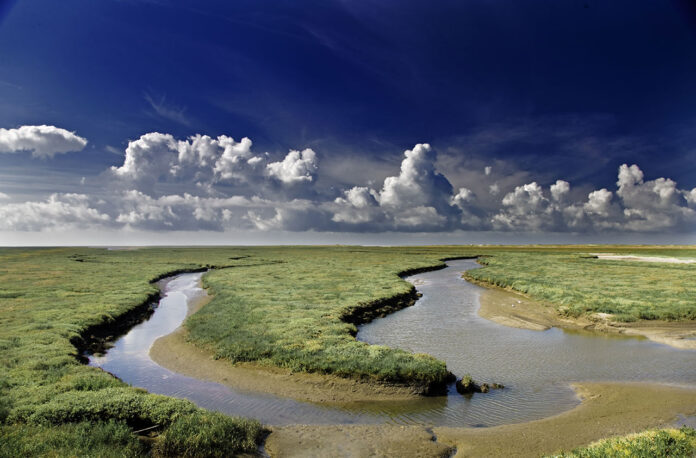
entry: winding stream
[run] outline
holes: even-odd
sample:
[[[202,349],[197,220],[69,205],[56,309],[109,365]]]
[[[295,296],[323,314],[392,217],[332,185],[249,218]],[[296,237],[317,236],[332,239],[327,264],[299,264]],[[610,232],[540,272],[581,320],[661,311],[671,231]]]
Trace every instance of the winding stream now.
[[[415,305],[360,327],[357,338],[363,341],[427,353],[445,361],[449,369],[459,376],[470,373],[476,380],[503,383],[507,388],[465,398],[452,389],[448,396],[418,399],[413,401],[370,402],[328,406],[291,400],[271,395],[235,390],[220,384],[199,380],[172,372],[154,363],[149,356],[149,348],[156,339],[174,331],[186,318],[189,301],[199,300],[205,293],[199,286],[202,273],[182,274],[162,282],[163,297],[151,318],[133,328],[102,356],[90,356],[90,364],[110,372],[130,384],[144,388],[151,392],[189,399],[199,406],[233,415],[253,417],[272,425],[299,423],[383,423],[464,426],[488,426],[534,420],[562,412],[576,406],[579,401],[568,384],[575,381],[644,381],[696,385],[696,351],[680,350],[645,340],[570,333],[554,328],[542,332],[505,327],[479,317],[477,313],[481,288],[462,279],[461,272],[478,267],[474,260],[449,261],[447,269],[414,275],[407,279],[415,284],[423,296]]]

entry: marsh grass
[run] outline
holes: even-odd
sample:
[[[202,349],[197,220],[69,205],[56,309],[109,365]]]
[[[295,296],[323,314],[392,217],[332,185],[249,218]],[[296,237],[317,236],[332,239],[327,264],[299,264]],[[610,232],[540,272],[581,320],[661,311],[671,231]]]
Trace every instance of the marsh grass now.
[[[70,342],[79,339],[84,331],[95,324],[111,321],[140,304],[157,291],[157,287],[147,281],[168,272],[184,269],[195,269],[207,264],[226,265],[244,265],[247,260],[228,260],[226,254],[193,250],[141,250],[125,252],[90,249],[1,249],[0,254],[0,389],[0,419],[3,423],[0,449],[14,456],[48,455],[61,456],[125,456],[143,454],[132,430],[158,424],[164,432],[177,419],[201,414],[202,410],[187,401],[153,395],[128,386],[105,372],[79,363],[76,349]],[[240,425],[239,437],[258,436],[262,429],[257,422],[239,419],[227,419]],[[250,449],[247,441],[239,441],[246,449],[229,450],[233,453]]]
[[[139,457],[147,454],[147,450],[126,424],[113,421],[92,423],[86,422],[58,425],[49,427],[40,425],[20,424],[0,426],[0,458],[12,458],[32,456],[57,457],[69,456],[117,458]]]
[[[510,288],[554,305],[560,314],[575,317],[598,312],[612,314],[614,320],[629,322],[639,320],[696,320],[696,266],[692,264],[678,264],[594,259],[576,248],[576,252],[553,251],[527,251],[521,250],[483,258],[479,262],[485,267],[467,272],[465,277],[505,288]],[[616,247],[591,247],[587,251],[606,251],[651,256],[696,257],[696,249],[673,249],[641,247],[622,248]]]

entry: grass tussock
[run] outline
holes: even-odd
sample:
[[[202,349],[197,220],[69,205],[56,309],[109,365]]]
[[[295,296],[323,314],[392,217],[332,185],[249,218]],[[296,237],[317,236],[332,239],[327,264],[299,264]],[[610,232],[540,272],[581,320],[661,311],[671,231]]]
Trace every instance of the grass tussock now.
[[[604,251],[652,256],[671,256],[696,258],[696,249],[664,249],[644,247],[623,248],[613,247],[590,247],[584,253],[577,248],[573,251],[565,250],[528,251],[522,250],[481,258],[482,268],[467,272],[466,277],[503,288],[510,288],[554,305],[560,314],[575,317],[599,312],[611,314],[614,320],[629,322],[639,320],[696,320],[696,304],[693,293],[696,289],[696,264],[675,264],[596,259],[586,256],[587,252]]]
[[[558,458],[604,458],[649,457],[654,458],[669,457],[690,458],[696,456],[696,432],[693,428],[684,427],[677,429],[651,430],[622,437],[612,438],[602,440],[583,448],[579,448],[570,452],[554,455]]]

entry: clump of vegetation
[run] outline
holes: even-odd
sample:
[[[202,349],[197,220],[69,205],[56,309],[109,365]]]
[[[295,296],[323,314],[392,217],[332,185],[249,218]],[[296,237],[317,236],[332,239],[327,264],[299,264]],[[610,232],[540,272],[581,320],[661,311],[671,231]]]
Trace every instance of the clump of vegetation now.
[[[608,458],[631,457],[681,457],[688,458],[696,456],[696,432],[693,428],[683,427],[679,429],[651,430],[622,437],[605,439],[592,444],[587,447],[576,449],[570,452],[556,455],[556,457],[579,458]]]
[[[53,455],[60,456],[139,456],[145,450],[132,431],[158,424],[157,430],[166,433],[172,423],[183,418],[204,415],[204,411],[187,401],[149,394],[142,390],[130,387],[103,371],[81,364],[73,342],[81,341],[86,331],[97,324],[112,321],[147,300],[158,288],[149,281],[171,271],[200,268],[205,264],[243,265],[247,260],[231,261],[210,251],[184,250],[160,250],[112,251],[93,249],[0,249],[0,415],[1,453],[11,456]],[[224,424],[235,423],[234,440],[227,438],[215,447],[233,444],[242,448],[228,449],[228,454],[253,450],[247,438],[260,436],[262,430],[258,422],[225,417]],[[187,433],[193,442],[194,430]]]
[[[488,393],[492,389],[501,389],[505,388],[504,385],[496,383],[488,384],[490,383],[482,383],[480,384],[474,381],[471,376],[467,374],[460,379],[456,381],[455,386],[457,392],[463,395],[471,395],[474,393]]]
[[[0,426],[0,458],[11,458],[33,456],[91,456],[120,458],[125,457],[138,457],[146,455],[147,450],[125,423],[112,421],[94,423],[90,422],[84,422],[51,426],[28,424],[17,424]]]
[[[554,305],[560,314],[575,317],[599,312],[611,314],[614,321],[658,320],[696,320],[696,303],[693,299],[693,292],[696,288],[696,265],[595,259],[586,255],[591,252],[605,251],[646,256],[671,256],[696,257],[696,249],[670,249],[650,247],[568,247],[542,250],[519,249],[480,258],[483,268],[468,271],[465,277],[482,283],[515,290]]]

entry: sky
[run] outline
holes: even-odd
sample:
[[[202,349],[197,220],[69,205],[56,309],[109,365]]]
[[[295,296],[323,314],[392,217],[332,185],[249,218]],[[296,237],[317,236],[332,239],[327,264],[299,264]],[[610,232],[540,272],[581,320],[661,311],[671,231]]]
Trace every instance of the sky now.
[[[89,0],[0,0],[0,245],[49,245],[341,243],[385,244],[484,243],[696,243],[696,9],[692,1],[498,0],[229,1]]]

